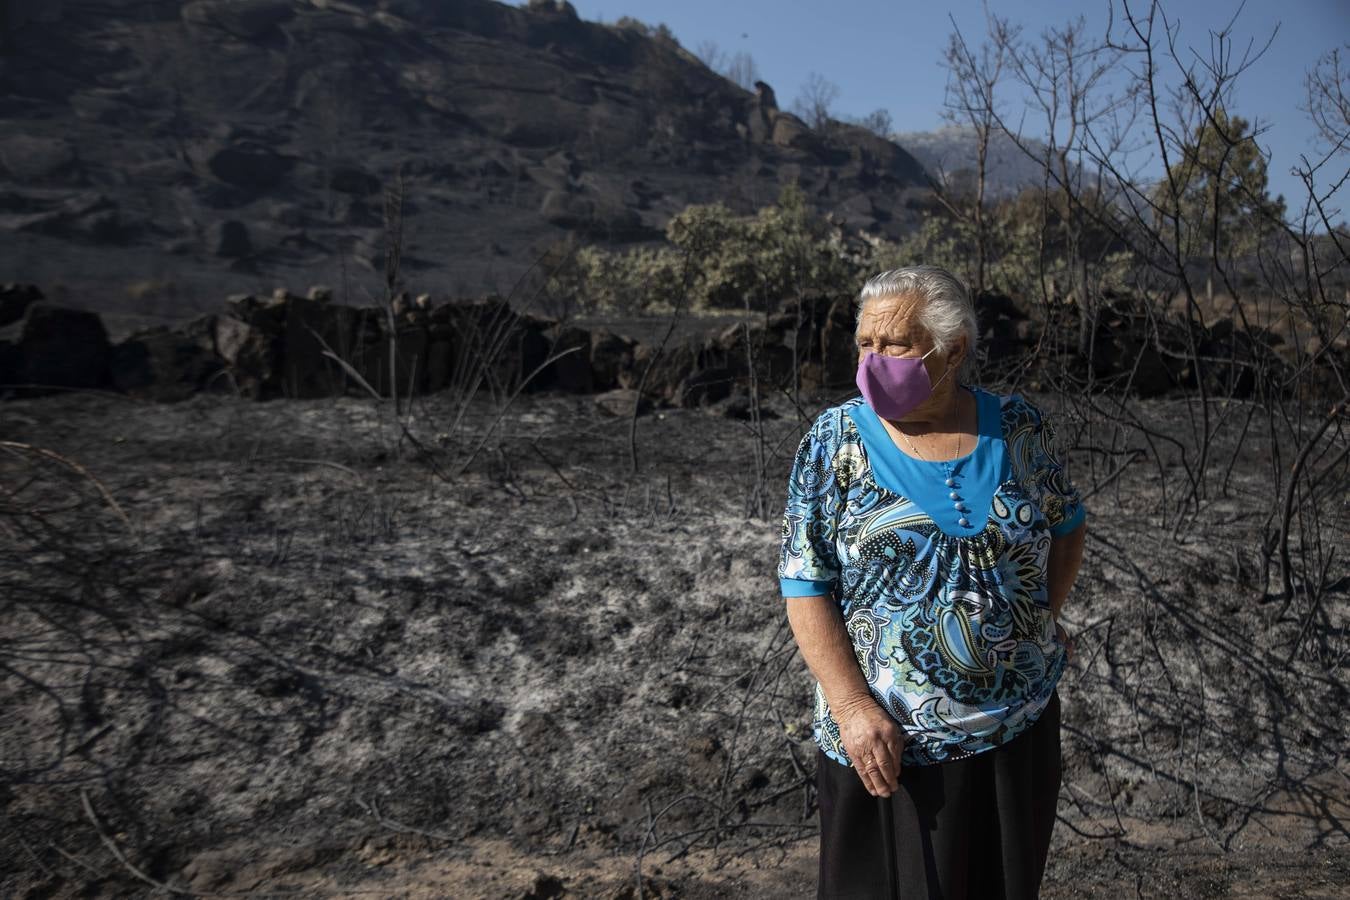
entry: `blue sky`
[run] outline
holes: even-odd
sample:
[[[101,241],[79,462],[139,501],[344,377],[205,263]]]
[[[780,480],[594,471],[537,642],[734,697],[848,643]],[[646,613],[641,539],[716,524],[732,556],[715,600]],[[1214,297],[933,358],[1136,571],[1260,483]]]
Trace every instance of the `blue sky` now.
[[[781,107],[788,107],[813,71],[839,86],[838,113],[859,116],[881,107],[889,110],[897,131],[923,131],[940,127],[946,72],[939,64],[954,18],[969,42],[977,42],[984,34],[984,7],[974,0],[947,3],[906,0],[835,0],[828,2],[793,0],[571,0],[582,18],[612,23],[625,14],[650,24],[666,23],[684,47],[695,51],[703,41],[714,41],[724,52],[748,51],[763,79],[773,87]],[[1271,190],[1290,199],[1303,197],[1302,183],[1287,172],[1301,153],[1314,150],[1314,128],[1299,107],[1304,102],[1303,76],[1322,52],[1343,45],[1343,59],[1350,58],[1350,0],[1248,0],[1233,24],[1233,47],[1238,57],[1252,40],[1258,49],[1278,25],[1273,42],[1259,61],[1238,79],[1230,111],[1270,128],[1257,141],[1271,156]],[[1021,0],[1015,3],[994,3],[991,8],[1023,27],[1025,36],[1034,36],[1049,26],[1063,26],[1071,15],[1083,14],[1090,32],[1099,35],[1107,23],[1108,0],[1069,5],[1049,0]],[[1215,0],[1168,0],[1164,7],[1170,20],[1180,25],[1179,43],[1208,58],[1210,34],[1232,21],[1238,3]],[[1010,95],[1008,110],[1021,109],[1019,98]],[[1146,0],[1132,0],[1131,10],[1147,9]],[[1135,162],[1148,166],[1142,154]]]

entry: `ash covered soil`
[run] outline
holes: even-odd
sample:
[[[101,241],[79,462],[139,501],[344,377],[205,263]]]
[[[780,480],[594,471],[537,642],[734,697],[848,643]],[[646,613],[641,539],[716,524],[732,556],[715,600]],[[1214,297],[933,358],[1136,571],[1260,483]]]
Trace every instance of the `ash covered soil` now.
[[[76,393],[0,405],[0,436],[63,454],[100,480],[128,520],[62,462],[24,449],[0,454],[0,481],[11,493],[1,523],[0,752],[0,893],[7,897],[146,896],[154,881],[193,894],[493,898],[638,897],[664,897],[814,898],[817,816],[812,779],[811,679],[788,629],[775,572],[787,469],[805,423],[783,401],[762,430],[713,410],[667,410],[637,419],[638,474],[629,474],[629,422],[604,415],[586,396],[522,394],[464,473],[448,483],[399,441],[391,415],[363,398],[255,403],[207,394],[173,406]],[[1236,449],[1236,427],[1221,435],[1216,460],[1237,454],[1226,496],[1218,488],[1174,538],[1171,511],[1180,462],[1142,457],[1108,481],[1122,456],[1102,461],[1103,425],[1088,427],[1065,412],[1074,478],[1091,496],[1087,558],[1063,613],[1078,649],[1061,685],[1065,774],[1043,897],[1335,897],[1350,883],[1350,759],[1346,759],[1345,553],[1332,558],[1332,581],[1291,663],[1285,663],[1309,612],[1306,603],[1262,602],[1261,532],[1269,507],[1268,446],[1255,428]],[[466,457],[495,411],[477,402],[467,410],[470,438],[442,439],[458,411],[446,395],[419,400],[413,425],[447,469]],[[1185,442],[1185,400],[1134,403],[1144,422]],[[1346,547],[1343,500],[1322,539]],[[1163,477],[1168,478],[1168,521],[1159,518]],[[42,516],[15,514],[16,497]]]

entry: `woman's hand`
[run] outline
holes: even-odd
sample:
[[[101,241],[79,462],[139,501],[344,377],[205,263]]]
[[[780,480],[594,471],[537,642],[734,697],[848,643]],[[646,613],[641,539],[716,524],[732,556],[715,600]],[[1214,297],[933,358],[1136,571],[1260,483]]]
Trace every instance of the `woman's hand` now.
[[[870,696],[833,713],[840,730],[841,739],[848,757],[868,791],[875,796],[887,797],[897,789],[901,767],[901,754],[905,745],[905,736],[895,719]]]

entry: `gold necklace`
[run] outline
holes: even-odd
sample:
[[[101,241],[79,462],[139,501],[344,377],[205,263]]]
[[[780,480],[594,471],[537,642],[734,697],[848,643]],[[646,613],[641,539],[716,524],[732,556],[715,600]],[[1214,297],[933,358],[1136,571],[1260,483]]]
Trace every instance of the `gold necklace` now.
[[[925,461],[929,461],[925,455],[921,452],[917,448],[906,433],[897,426],[896,429],[919,457]],[[960,458],[961,452],[963,434],[959,429],[957,433],[958,438],[956,452],[954,458]]]
[[[908,435],[897,427],[897,430],[914,451],[922,459],[928,461],[925,455],[920,452],[910,439]],[[954,458],[959,458],[961,454],[962,439],[963,435],[958,430],[958,438],[956,452]]]

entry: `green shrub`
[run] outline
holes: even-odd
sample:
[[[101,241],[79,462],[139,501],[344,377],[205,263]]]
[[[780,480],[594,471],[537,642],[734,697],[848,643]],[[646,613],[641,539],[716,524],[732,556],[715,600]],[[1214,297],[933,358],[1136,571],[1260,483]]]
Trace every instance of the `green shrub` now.
[[[666,313],[678,306],[687,312],[777,309],[785,299],[801,296],[826,297],[853,296],[867,277],[888,268],[929,263],[947,268],[973,286],[976,273],[976,244],[973,224],[937,208],[925,211],[917,228],[898,243],[874,237],[844,239],[842,232],[811,210],[797,185],[787,185],[776,202],[750,215],[739,215],[721,203],[691,205],[668,221],[665,245],[621,251],[589,247],[577,251],[574,265],[551,283],[552,293],[569,297],[581,307],[615,313]],[[1058,238],[1060,222],[1057,211],[1034,190],[987,207],[986,283],[989,289],[1038,304],[1045,288],[1056,299],[1070,282]],[[1085,231],[1088,274],[1094,290],[1128,291],[1134,260],[1098,232]]]
[[[810,210],[800,189],[791,184],[783,190],[777,203],[750,215],[738,215],[721,203],[692,205],[672,218],[666,227],[667,246],[613,252],[590,246],[577,252],[574,267],[565,275],[555,276],[552,291],[572,296],[582,307],[610,312],[663,312],[673,309],[688,285],[683,309],[695,312],[775,308],[787,297],[812,294],[850,294],[856,291],[871,259],[870,251],[861,255],[847,252],[838,233]]]

